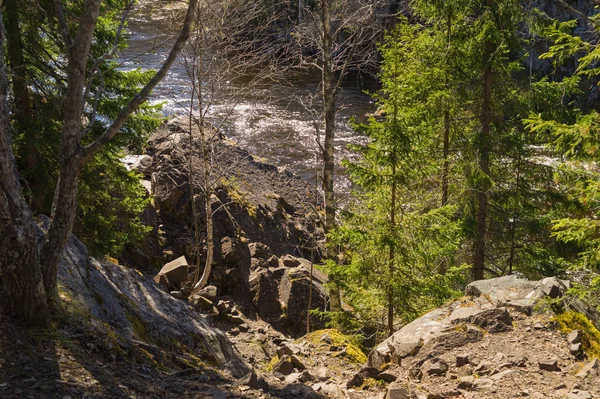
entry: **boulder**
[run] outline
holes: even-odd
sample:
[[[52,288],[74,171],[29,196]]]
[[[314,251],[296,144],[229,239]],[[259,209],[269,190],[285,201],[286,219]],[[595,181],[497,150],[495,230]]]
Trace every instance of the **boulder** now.
[[[414,357],[424,358],[438,356],[448,351],[482,339],[484,334],[479,328],[491,333],[501,333],[512,329],[512,319],[507,308],[512,308],[529,314],[541,298],[550,295],[560,294],[570,284],[562,280],[549,278],[534,282],[511,275],[494,279],[475,281],[467,286],[466,291],[472,298],[458,300],[430,312],[406,325],[373,349],[368,356],[368,366],[378,369],[383,365],[393,361],[399,363],[405,358]]]
[[[272,371],[274,372],[272,373],[279,373],[285,376],[291,374],[294,370],[294,366],[289,357],[285,356],[279,360],[273,367]]]
[[[385,397],[385,399],[411,399],[411,395],[409,390],[404,386],[398,382],[394,382],[388,386]]]
[[[249,282],[252,301],[255,306],[260,317],[266,320],[277,318],[278,319],[281,314],[281,307],[279,299],[279,285],[273,278],[272,274],[268,270],[264,270],[256,271],[251,273]]]
[[[441,376],[445,375],[448,369],[448,365],[443,360],[437,359],[433,359],[424,364],[423,368],[424,373],[430,376]]]
[[[307,311],[307,305],[309,300],[309,296],[312,295],[312,309],[326,311],[326,300],[327,296],[325,286],[321,284],[315,279],[312,280],[312,291],[310,276],[302,266],[285,270],[279,286],[279,299],[285,316],[284,325],[292,332],[296,332],[305,331],[306,327]],[[311,319],[311,324],[314,328],[318,328],[322,327],[322,321],[316,317]]]
[[[262,259],[266,261],[273,255],[270,248],[265,244],[258,242],[248,243],[248,246],[249,251],[252,258],[257,258]]]
[[[111,262],[107,260],[99,261],[89,258],[85,247],[76,237],[71,236],[58,267],[58,278],[65,295],[77,302],[78,306],[86,315],[91,325],[110,329],[123,347],[127,348],[132,346],[136,340],[151,345],[153,341],[162,348],[178,348],[182,345],[191,348],[200,348],[195,355],[222,367],[237,378],[247,374],[251,369],[236,353],[231,343],[223,332],[211,326],[205,317],[194,310],[187,302],[179,300],[162,290],[151,280],[140,275],[137,271]],[[97,336],[106,336],[104,332]]]
[[[256,373],[253,369],[250,373],[243,377],[239,380],[239,384],[247,386],[251,388],[252,389],[258,389],[259,387],[259,383],[258,378]]]
[[[221,240],[221,256],[223,261],[225,265],[231,267],[235,267],[240,258],[239,253],[239,240],[229,237],[223,237]]]
[[[187,281],[189,264],[185,256],[182,256],[164,265],[157,275],[154,277],[154,281],[170,291],[180,290],[183,283]]]

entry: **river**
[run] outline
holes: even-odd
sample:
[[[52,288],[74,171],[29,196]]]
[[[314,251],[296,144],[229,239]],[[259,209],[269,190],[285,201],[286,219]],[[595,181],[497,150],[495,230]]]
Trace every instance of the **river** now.
[[[235,106],[231,107],[231,99],[226,96],[220,99],[218,91],[207,115],[213,124],[219,124],[226,113],[227,121],[223,126],[223,133],[251,153],[265,159],[274,164],[285,167],[309,182],[314,183],[320,166],[314,123],[310,113],[297,99],[318,94],[320,77],[319,72],[296,77],[293,85],[273,83],[239,93],[235,100]],[[139,14],[129,22],[127,33],[128,47],[118,55],[123,69],[156,69],[166,57],[169,48],[169,29],[164,20],[151,18],[144,14]],[[337,164],[343,158],[353,157],[347,148],[349,144],[361,142],[361,137],[349,126],[349,119],[354,116],[360,121],[365,119],[365,115],[374,111],[375,104],[371,97],[363,92],[363,87],[374,91],[376,83],[372,78],[360,87],[357,79],[347,79],[339,92],[335,143]],[[181,59],[173,66],[168,75],[155,90],[150,101],[154,103],[160,102],[164,104],[163,111],[167,116],[183,114],[189,103],[191,84]],[[336,181],[336,192],[348,192],[350,183],[339,166]],[[235,83],[230,83],[235,90]]]

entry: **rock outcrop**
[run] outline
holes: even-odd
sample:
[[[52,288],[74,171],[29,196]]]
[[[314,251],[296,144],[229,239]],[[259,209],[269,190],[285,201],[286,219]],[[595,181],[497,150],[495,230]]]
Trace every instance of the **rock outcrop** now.
[[[598,375],[597,359],[580,361],[585,357],[581,350],[581,331],[575,330],[568,334],[562,334],[548,307],[541,306],[543,300],[561,298],[569,286],[569,282],[552,277],[535,282],[511,276],[473,282],[466,289],[467,296],[432,311],[408,324],[370,352],[367,365],[374,373],[386,371],[398,377],[397,381],[388,387],[386,398],[398,396],[436,398],[512,398],[521,396],[534,398],[565,397],[594,397],[600,394],[600,387],[590,379]]]
[[[114,332],[120,346],[126,349],[135,344],[152,345],[153,343],[164,348],[174,348],[184,346],[205,361],[218,364],[235,376],[239,377],[249,373],[249,368],[236,354],[229,340],[223,332],[211,326],[206,317],[195,311],[185,302],[177,299],[165,292],[156,284],[133,269],[121,266],[105,260],[99,261],[88,256],[85,246],[76,237],[71,237],[63,259],[59,266],[59,280],[61,296],[67,306],[74,306],[91,325],[106,326]]]

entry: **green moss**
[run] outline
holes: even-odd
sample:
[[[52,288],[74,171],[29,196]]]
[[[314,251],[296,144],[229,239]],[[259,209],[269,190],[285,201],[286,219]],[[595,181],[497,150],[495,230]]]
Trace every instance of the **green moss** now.
[[[582,334],[582,345],[585,352],[590,358],[600,358],[600,332],[586,316],[577,312],[567,311],[554,317],[554,320],[559,323],[561,331],[567,334],[574,330],[579,330]]]
[[[150,342],[150,337],[146,328],[139,318],[135,315],[133,313],[127,312],[126,316],[132,326],[134,333],[137,338],[145,341]]]
[[[279,361],[280,360],[278,356],[279,355],[275,355],[266,366],[265,371],[269,372],[273,372],[272,371],[274,367]]]
[[[323,336],[327,334],[331,337],[333,346],[346,347],[346,352],[349,359],[353,362],[359,364],[363,364],[367,362],[367,357],[361,349],[356,341],[351,337],[344,335],[335,329],[327,329],[323,330],[319,330],[306,335],[305,338],[316,346],[320,343]]]

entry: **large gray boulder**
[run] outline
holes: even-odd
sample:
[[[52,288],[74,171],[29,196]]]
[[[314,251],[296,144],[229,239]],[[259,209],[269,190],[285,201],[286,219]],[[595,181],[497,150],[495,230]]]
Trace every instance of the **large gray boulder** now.
[[[555,298],[563,295],[569,286],[569,282],[554,278],[546,278],[536,282],[523,279],[511,275],[503,277],[473,282],[467,286],[466,293],[472,298],[458,300],[430,312],[406,325],[371,351],[368,358],[368,366],[378,369],[383,365],[390,362],[400,363],[403,359],[411,357],[423,358],[427,356],[437,356],[453,348],[459,347],[483,339],[483,331],[490,333],[501,333],[512,329],[512,320],[508,308],[530,314],[540,299],[547,297]]]
[[[65,250],[63,259],[59,265],[59,281],[61,292],[71,303],[76,304],[78,311],[84,313],[90,324],[103,324],[112,329],[123,348],[128,348],[138,341],[142,341],[169,348],[179,348],[183,345],[199,357],[220,365],[234,376],[240,377],[249,373],[250,369],[236,354],[231,343],[223,332],[211,326],[206,317],[195,311],[185,302],[174,298],[163,290],[152,280],[143,276],[135,270],[106,261],[99,261],[89,257],[85,245],[72,236]]]

